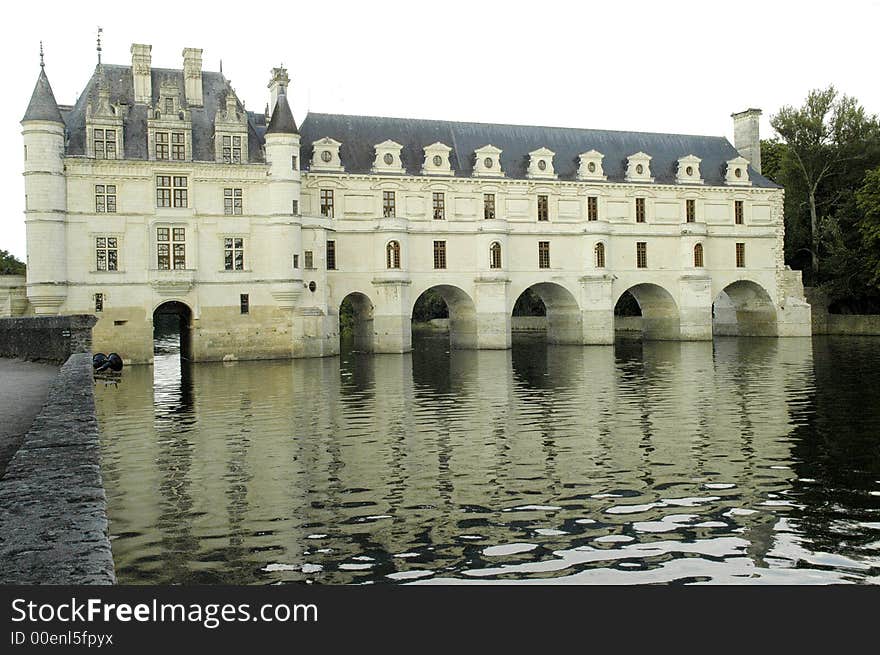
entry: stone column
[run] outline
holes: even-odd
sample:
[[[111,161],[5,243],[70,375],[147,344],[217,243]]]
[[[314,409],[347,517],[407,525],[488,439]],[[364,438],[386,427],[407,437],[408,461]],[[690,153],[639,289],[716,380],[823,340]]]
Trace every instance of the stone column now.
[[[679,288],[680,336],[681,340],[699,341],[704,340],[712,340],[712,304],[711,281],[708,275],[702,274],[687,274],[680,278]]]
[[[477,341],[476,347],[480,349],[507,349],[511,347],[511,315],[508,310],[507,293],[509,281],[504,273],[497,274],[483,274],[475,280],[475,293]]]
[[[580,277],[582,288],[581,306],[583,345],[603,345],[614,344],[614,308],[612,290],[612,275],[605,273],[594,273]]]
[[[373,349],[375,353],[404,353],[412,350],[410,295],[410,281],[405,273],[388,272],[373,279],[372,283],[375,290],[374,296],[373,323],[374,338]]]

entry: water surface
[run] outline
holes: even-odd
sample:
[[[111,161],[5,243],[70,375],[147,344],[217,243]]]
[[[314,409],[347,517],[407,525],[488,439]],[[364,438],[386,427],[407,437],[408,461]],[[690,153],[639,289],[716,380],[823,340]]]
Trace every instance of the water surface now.
[[[880,583],[880,338],[718,339],[713,343],[620,342],[613,347],[553,347],[536,338],[519,340],[512,351],[451,351],[443,338],[420,338],[413,354],[375,356],[346,350],[341,358],[180,365],[175,352],[157,352],[156,365],[127,368],[118,387],[98,385],[97,398],[113,551],[120,583],[228,583],[232,584],[449,582],[666,583]]]

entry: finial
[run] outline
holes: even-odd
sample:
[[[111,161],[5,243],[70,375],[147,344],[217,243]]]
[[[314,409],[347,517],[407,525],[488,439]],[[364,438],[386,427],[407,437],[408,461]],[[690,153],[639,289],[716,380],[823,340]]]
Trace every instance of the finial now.
[[[99,26],[97,29],[97,52],[98,64],[101,65],[101,58],[102,46],[101,42],[102,28]]]
[[[222,75],[223,71],[223,64],[222,59],[221,57],[219,66],[221,75]]]
[[[40,65],[42,69],[45,65],[44,60],[44,54],[43,43],[44,42],[40,41]]]

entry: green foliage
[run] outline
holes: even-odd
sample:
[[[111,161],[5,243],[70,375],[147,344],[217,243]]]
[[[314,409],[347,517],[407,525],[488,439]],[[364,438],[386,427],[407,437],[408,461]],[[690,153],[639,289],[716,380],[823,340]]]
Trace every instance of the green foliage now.
[[[26,267],[24,263],[17,259],[14,255],[7,251],[0,249],[0,275],[24,275],[26,272]]]
[[[546,308],[544,303],[538,294],[534,292],[530,287],[520,295],[515,304],[513,310],[513,316],[546,316]]]
[[[438,292],[433,289],[429,289],[422,294],[417,300],[413,312],[412,319],[417,322],[426,322],[432,319],[439,318],[448,318],[448,308],[446,302]]]
[[[880,166],[866,173],[862,186],[855,194],[856,204],[861,216],[858,227],[862,238],[862,244],[864,249],[866,274],[868,278],[868,283],[875,288],[880,288]]]
[[[346,297],[340,306],[339,317],[339,326],[340,334],[346,336],[352,333],[356,318],[356,311],[350,297]]]

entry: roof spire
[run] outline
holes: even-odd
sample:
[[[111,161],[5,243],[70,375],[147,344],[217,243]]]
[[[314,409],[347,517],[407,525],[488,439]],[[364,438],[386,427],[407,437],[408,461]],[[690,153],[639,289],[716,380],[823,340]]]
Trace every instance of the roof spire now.
[[[40,44],[40,68],[45,68],[43,43],[41,39]]]
[[[102,64],[101,63],[101,59],[102,47],[101,38],[103,30],[99,25],[97,31],[97,42],[96,40],[97,46],[96,48],[97,52],[97,57],[98,65]]]

